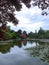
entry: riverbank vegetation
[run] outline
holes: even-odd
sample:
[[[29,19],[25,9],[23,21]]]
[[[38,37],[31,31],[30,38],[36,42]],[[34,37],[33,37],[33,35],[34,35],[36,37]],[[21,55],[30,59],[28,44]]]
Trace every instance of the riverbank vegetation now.
[[[5,40],[18,39],[49,39],[49,30],[45,30],[41,28],[40,28],[38,32],[36,30],[34,34],[33,32],[28,33],[25,31],[20,30],[20,29],[17,31],[11,30],[9,26],[5,28],[7,28],[7,31],[5,32],[2,30],[0,30],[0,40]],[[4,34],[4,35],[3,36],[3,34]]]
[[[28,34],[28,38],[37,39],[49,39],[49,30],[45,30],[41,28],[40,28],[38,32],[36,30],[35,33],[31,32]]]

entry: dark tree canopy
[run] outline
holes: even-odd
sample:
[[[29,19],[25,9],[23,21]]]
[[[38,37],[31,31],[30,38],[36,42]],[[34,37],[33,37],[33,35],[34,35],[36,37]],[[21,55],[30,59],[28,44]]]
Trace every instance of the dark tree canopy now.
[[[34,2],[33,1],[33,6],[37,6],[44,11],[42,13],[42,15],[47,14],[45,15],[49,14],[43,10],[47,9],[48,9],[49,5],[49,0],[33,0]]]
[[[37,6],[43,10],[48,8],[49,6],[49,0],[0,0],[0,23],[5,24],[7,24],[7,22],[11,22],[16,25],[17,23],[18,25],[18,21],[17,18],[16,18],[14,13],[16,9],[16,11],[21,11],[22,5],[21,3],[23,3],[27,6],[26,7],[30,8],[32,6],[30,5]],[[46,14],[47,16],[47,13],[45,12],[43,13],[42,14],[42,15]],[[33,3],[31,5],[30,2],[33,1]]]
[[[20,11],[22,7],[21,3],[23,2],[27,7],[28,7],[31,0],[0,0],[0,23],[5,24],[7,24],[7,22],[11,22],[16,25],[17,23],[18,25],[18,21],[15,17],[14,12],[16,9],[16,11]]]

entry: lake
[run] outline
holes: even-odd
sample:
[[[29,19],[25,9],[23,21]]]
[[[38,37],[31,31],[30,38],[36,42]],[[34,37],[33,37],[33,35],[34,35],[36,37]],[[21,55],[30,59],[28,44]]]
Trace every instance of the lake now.
[[[28,41],[24,40],[18,41],[15,40],[15,41],[7,43],[6,42],[4,43],[0,43],[0,65],[49,65],[49,43],[44,42],[46,43],[38,41]]]

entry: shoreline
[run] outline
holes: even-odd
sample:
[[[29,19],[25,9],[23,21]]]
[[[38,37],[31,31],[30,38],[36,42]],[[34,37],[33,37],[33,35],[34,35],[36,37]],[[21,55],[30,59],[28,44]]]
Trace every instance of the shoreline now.
[[[17,41],[23,40],[30,41],[38,41],[45,42],[49,42],[49,39],[12,39],[10,40],[0,41],[0,43],[3,43],[8,42],[6,43],[10,42]]]
[[[23,40],[27,40],[30,41],[28,40],[32,41],[36,41],[45,42],[49,42],[49,39],[25,39]]]

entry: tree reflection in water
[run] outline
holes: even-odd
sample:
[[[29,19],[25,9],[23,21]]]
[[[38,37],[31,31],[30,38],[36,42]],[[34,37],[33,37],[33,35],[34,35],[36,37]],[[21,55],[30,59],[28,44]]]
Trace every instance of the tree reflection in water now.
[[[14,48],[14,46],[18,46],[18,48],[21,48],[26,51],[30,53],[28,54],[34,57],[40,58],[42,61],[47,62],[49,63],[49,43],[47,43],[36,41],[32,41],[20,40],[21,41],[17,40],[18,41],[14,40],[13,42],[10,42],[7,44],[2,43],[5,45],[0,45],[0,51],[2,54],[6,54],[6,53],[10,52],[11,47]],[[16,50],[17,52],[17,49]]]
[[[15,39],[13,42],[5,43],[5,44],[4,43],[0,43],[0,52],[4,54],[10,52],[11,47],[18,46],[20,48],[22,47],[22,43],[25,46],[27,44],[27,41],[25,41],[24,40],[22,41],[21,39],[20,41],[16,41]],[[3,44],[3,45],[2,45]]]
[[[49,43],[39,42],[38,41],[39,45],[38,47],[38,45],[35,47],[25,49],[30,53],[31,56],[39,58],[44,62],[48,62],[49,64]]]

